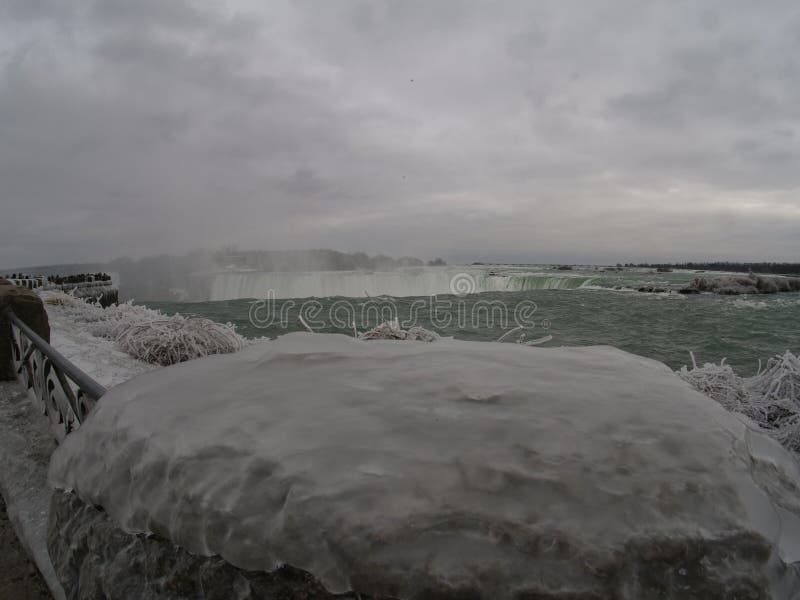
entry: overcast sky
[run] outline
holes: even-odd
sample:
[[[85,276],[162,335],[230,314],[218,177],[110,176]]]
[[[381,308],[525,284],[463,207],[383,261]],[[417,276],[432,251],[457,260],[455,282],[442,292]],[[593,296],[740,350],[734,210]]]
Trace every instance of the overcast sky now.
[[[568,1],[546,2],[389,1],[193,2],[186,0],[0,0],[0,267],[97,260],[234,244],[244,248],[283,249],[317,247],[464,260],[605,262],[705,258],[800,260],[800,3],[723,0],[716,2]]]

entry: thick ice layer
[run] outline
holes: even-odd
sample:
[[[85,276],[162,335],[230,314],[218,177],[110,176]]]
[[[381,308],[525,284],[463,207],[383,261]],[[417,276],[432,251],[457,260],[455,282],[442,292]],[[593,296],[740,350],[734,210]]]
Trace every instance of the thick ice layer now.
[[[75,490],[84,501],[104,507],[125,530],[163,534],[196,554],[216,553],[244,569],[271,569],[282,562],[311,571],[335,592],[350,588],[407,598],[427,587],[445,586],[478,590],[488,599],[510,598],[514,590],[562,589],[605,597],[640,598],[636,590],[660,573],[676,599],[693,582],[715,580],[721,589],[768,577],[774,598],[788,597],[797,574],[782,565],[800,559],[800,501],[798,464],[773,440],[747,429],[743,422],[681,380],[663,364],[607,347],[548,349],[448,340],[431,344],[385,341],[362,342],[345,336],[296,333],[228,355],[214,356],[147,373],[110,390],[84,425],[54,453],[50,480],[58,488]],[[710,593],[692,597],[729,597]]]

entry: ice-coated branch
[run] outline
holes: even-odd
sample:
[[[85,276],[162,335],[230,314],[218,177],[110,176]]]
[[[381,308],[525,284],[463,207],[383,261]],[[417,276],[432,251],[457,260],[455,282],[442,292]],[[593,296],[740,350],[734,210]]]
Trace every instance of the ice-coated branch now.
[[[46,304],[59,305],[73,321],[85,323],[93,335],[116,341],[117,345],[128,354],[143,361],[164,366],[212,354],[235,352],[247,345],[248,341],[237,333],[233,324],[223,324],[202,318],[187,318],[180,315],[167,316],[159,311],[128,302],[104,308],[96,304],[90,304],[70,295],[59,292],[45,292],[41,295]]]
[[[689,370],[685,367],[677,373],[695,388],[718,402],[727,409],[747,416],[791,451],[800,454],[800,359],[788,350],[782,355],[777,355],[769,359],[763,370],[760,360],[758,374],[748,378],[739,377],[724,359],[718,364],[708,363],[698,368],[692,354],[693,369]]]

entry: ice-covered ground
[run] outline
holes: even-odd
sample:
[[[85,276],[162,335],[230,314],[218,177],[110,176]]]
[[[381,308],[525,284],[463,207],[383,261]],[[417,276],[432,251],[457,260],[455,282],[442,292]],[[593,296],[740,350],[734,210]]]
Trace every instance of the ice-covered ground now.
[[[46,544],[47,538],[48,510],[51,494],[47,481],[48,462],[55,445],[48,423],[30,400],[24,387],[17,382],[0,382],[0,491],[5,499],[8,516],[23,547],[36,564],[55,599],[62,600],[65,596],[51,563]],[[13,552],[13,549],[3,547],[1,552]],[[1,573],[0,577],[10,577],[12,573]],[[2,592],[0,588],[0,597],[7,598]]]
[[[54,487],[73,490],[86,502],[102,506],[125,530],[161,534],[197,554],[219,554],[241,568],[270,570],[282,562],[310,570],[334,591],[357,589],[408,598],[426,587],[446,586],[480,591],[485,598],[510,598],[515,591],[569,590],[577,596],[641,598],[643,586],[663,586],[675,599],[692,586],[710,586],[703,598],[746,597],[768,580],[771,598],[791,598],[797,591],[797,568],[785,566],[800,559],[800,470],[795,459],[776,442],[688,385],[662,364],[608,347],[537,349],[519,345],[440,340],[432,344],[390,341],[364,342],[343,336],[294,333],[229,355],[218,355],[157,370],[112,388],[80,430],[70,435],[53,456],[50,475]]]

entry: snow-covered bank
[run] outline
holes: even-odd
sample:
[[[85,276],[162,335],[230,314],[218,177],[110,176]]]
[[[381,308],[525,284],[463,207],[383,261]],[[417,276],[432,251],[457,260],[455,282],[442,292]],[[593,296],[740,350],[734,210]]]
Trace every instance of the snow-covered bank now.
[[[110,385],[115,385],[146,369],[148,365],[168,365],[212,354],[234,352],[248,344],[247,340],[235,332],[234,326],[199,318],[186,318],[180,315],[168,316],[144,306],[127,303],[104,308],[95,304],[89,304],[64,293],[43,292],[42,296],[55,333],[54,346],[90,375],[92,370],[99,371],[98,382],[111,381]],[[85,360],[85,356],[100,357],[101,364],[95,364],[95,359]]]
[[[531,595],[570,590],[574,596],[613,598],[678,597],[686,589],[703,590],[702,597],[790,598],[799,591],[797,569],[786,565],[800,559],[800,472],[797,461],[776,443],[689,386],[664,365],[608,347],[541,349],[517,345],[440,340],[433,344],[380,341],[366,343],[339,335],[292,334],[227,355],[218,355],[154,371],[110,390],[84,425],[56,451],[51,466],[51,481],[57,488],[74,490],[85,503],[102,506],[126,531],[155,532],[200,555],[216,553],[241,568],[271,570],[282,562],[311,571],[335,592],[349,589],[408,598],[424,589],[463,589],[501,600],[526,589]]]

